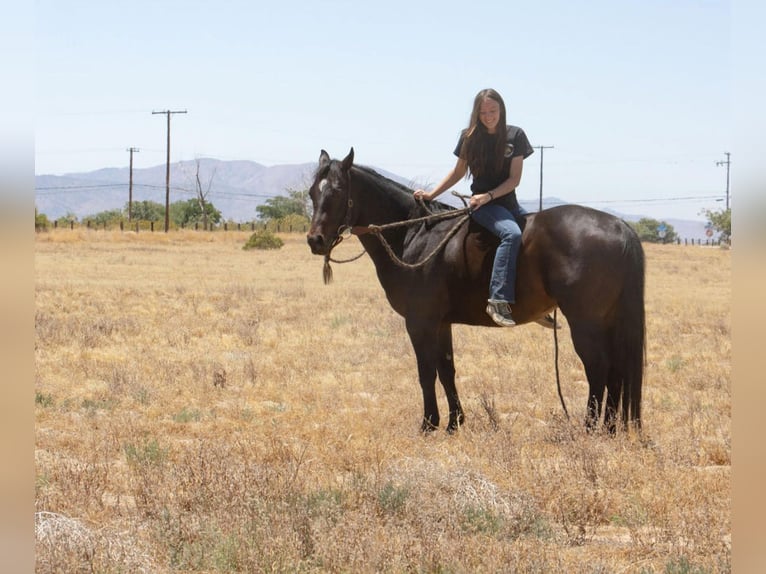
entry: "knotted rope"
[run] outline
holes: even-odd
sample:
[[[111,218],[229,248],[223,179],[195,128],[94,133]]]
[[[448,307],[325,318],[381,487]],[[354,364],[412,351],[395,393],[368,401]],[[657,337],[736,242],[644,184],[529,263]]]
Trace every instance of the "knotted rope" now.
[[[379,225],[373,224],[348,228],[347,230],[356,235],[373,234],[378,238],[393,262],[402,267],[410,269],[415,269],[423,266],[429,262],[446,244],[457,232],[460,228],[470,217],[471,209],[467,207],[462,209],[433,214],[413,219]],[[414,225],[425,222],[430,222],[456,218],[461,217],[435,248],[422,260],[416,263],[408,263],[402,260],[394,251],[383,235],[384,231],[395,228]],[[344,236],[342,232],[335,240],[325,256],[324,260],[323,275],[324,284],[332,282],[333,275],[330,261],[338,264],[352,262],[360,258],[367,251],[364,250],[356,256],[345,260],[337,260],[331,257],[332,250],[343,241]]]

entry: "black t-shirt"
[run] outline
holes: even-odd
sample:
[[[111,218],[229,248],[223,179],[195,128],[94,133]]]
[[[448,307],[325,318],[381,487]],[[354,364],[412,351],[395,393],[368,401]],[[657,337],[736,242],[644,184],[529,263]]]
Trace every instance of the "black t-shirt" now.
[[[483,176],[475,177],[472,182],[471,189],[473,195],[489,192],[498,186],[509,177],[510,164],[513,157],[521,156],[526,158],[535,152],[524,131],[520,127],[507,125],[507,144],[505,158],[500,172],[495,171],[494,162],[488,163]],[[515,190],[497,200],[506,203],[509,208],[518,206]],[[462,133],[453,154],[459,157],[465,133]]]

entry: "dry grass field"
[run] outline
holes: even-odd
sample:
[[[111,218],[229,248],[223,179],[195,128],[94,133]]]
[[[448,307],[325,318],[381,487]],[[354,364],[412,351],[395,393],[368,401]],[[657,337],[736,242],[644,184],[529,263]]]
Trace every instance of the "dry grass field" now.
[[[302,235],[283,235],[284,248],[273,251],[242,251],[249,233],[130,233],[61,230],[36,236],[35,393],[36,445],[36,545],[37,572],[421,572],[707,573],[731,571],[731,399],[730,252],[716,248],[647,245],[647,354],[642,437],[589,435],[582,431],[587,384],[565,323],[559,338],[562,389],[573,420],[566,421],[556,393],[552,331],[534,325],[508,330],[455,326],[455,363],[467,424],[456,434],[419,434],[422,406],[413,353],[401,318],[388,306],[369,258],[334,267],[335,283],[322,285],[322,259],[311,255]],[[359,244],[352,239],[337,250],[335,257],[355,256]]]

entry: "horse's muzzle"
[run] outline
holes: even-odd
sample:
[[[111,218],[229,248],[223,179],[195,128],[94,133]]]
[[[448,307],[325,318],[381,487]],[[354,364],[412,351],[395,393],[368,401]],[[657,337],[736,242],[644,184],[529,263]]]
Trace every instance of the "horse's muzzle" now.
[[[328,253],[329,243],[325,241],[324,236],[320,233],[313,234],[309,233],[307,236],[307,242],[310,247],[313,254],[318,255],[324,255]]]

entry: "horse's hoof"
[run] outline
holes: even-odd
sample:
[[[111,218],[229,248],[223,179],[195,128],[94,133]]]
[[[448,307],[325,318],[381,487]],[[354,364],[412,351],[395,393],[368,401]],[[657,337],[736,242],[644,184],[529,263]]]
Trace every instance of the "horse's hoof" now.
[[[458,415],[450,414],[450,421],[448,425],[446,430],[449,434],[453,434],[458,431],[461,426],[463,426],[465,417],[461,411]]]
[[[421,426],[421,433],[425,435],[429,435],[438,429],[438,425],[439,424],[435,425],[429,421],[431,420],[423,419]]]

